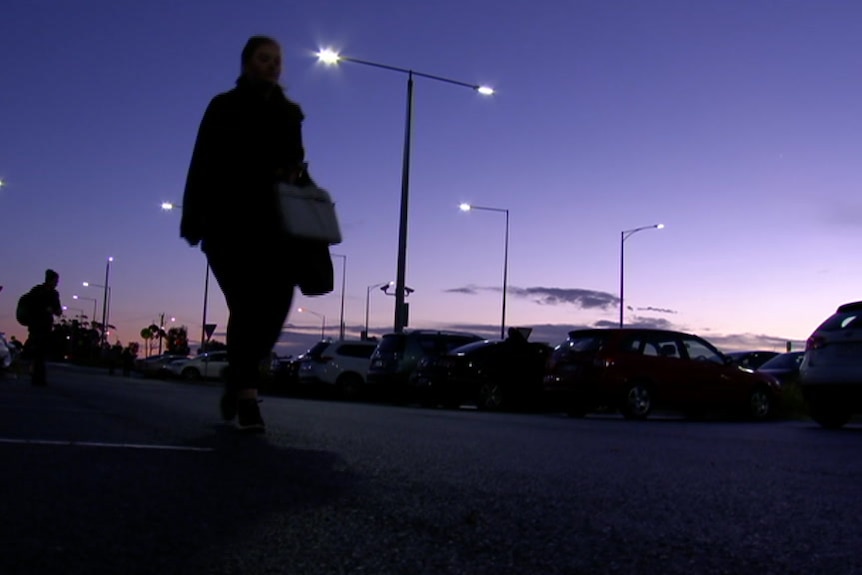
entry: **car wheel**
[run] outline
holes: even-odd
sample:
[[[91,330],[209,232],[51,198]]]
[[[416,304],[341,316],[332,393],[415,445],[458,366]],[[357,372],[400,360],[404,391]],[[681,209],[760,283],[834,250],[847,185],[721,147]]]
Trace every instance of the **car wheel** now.
[[[499,411],[504,406],[504,391],[502,385],[498,383],[485,382],[479,386],[477,400],[477,406],[480,410],[491,411]]]
[[[844,426],[852,417],[852,411],[835,403],[820,400],[809,402],[809,411],[811,418],[821,426],[827,429],[838,429]]]
[[[201,379],[201,373],[195,368],[186,368],[182,370],[181,375],[183,379],[191,381],[196,381]]]
[[[634,383],[627,387],[620,410],[624,417],[628,419],[646,419],[651,411],[653,406],[652,394],[649,388],[643,383]]]
[[[341,397],[350,400],[356,399],[360,394],[362,389],[363,381],[362,377],[355,373],[342,373],[336,381],[336,386]]]
[[[773,400],[771,395],[768,390],[762,387],[756,387],[751,393],[749,397],[748,408],[748,415],[755,420],[765,420],[770,418],[773,414]]]

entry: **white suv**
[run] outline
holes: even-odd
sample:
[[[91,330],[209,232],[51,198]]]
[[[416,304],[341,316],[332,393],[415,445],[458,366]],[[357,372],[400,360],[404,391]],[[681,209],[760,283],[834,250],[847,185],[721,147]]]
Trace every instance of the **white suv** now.
[[[862,301],[840,305],[836,312],[820,325],[807,340],[805,353],[800,368],[800,384],[812,418],[824,428],[840,428],[850,420],[854,413],[862,413]]]
[[[371,356],[377,345],[377,341],[367,340],[349,340],[331,341],[325,340],[318,343],[300,357],[298,369],[299,383],[304,385],[327,386],[346,398],[353,399],[360,393],[365,383]]]

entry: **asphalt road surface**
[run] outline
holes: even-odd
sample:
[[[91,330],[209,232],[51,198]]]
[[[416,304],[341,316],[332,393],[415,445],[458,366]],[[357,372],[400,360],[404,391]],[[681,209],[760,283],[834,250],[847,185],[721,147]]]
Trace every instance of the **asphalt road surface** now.
[[[398,574],[689,574],[862,574],[862,424],[828,432],[805,420],[757,424],[735,421],[689,421],[668,416],[635,423],[611,416],[572,419],[556,414],[500,414],[266,397],[262,407],[269,431],[265,437],[244,436],[218,420],[217,387],[107,376],[103,373],[67,370],[54,366],[49,388],[31,387],[26,379],[0,379],[0,574]]]

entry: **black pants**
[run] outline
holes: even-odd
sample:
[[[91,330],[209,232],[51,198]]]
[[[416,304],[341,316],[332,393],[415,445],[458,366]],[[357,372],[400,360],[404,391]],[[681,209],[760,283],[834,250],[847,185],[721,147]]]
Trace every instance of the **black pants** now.
[[[26,351],[31,361],[32,369],[31,380],[33,384],[41,385],[46,383],[46,362],[50,343],[51,329],[46,329],[30,328],[26,345]]]
[[[226,343],[229,366],[227,384],[229,389],[257,389],[260,376],[260,365],[263,360],[268,359],[279,338],[291,306],[296,281],[290,265],[290,255],[283,247],[279,248],[268,242],[253,247],[232,241],[207,241],[204,248],[212,271],[224,295],[229,312]]]

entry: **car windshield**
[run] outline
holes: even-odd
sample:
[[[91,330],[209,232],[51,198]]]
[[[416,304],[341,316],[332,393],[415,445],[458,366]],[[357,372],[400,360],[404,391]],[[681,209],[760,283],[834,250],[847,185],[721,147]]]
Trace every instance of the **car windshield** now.
[[[763,364],[760,369],[764,370],[775,369],[795,369],[800,363],[804,352],[791,352],[789,353],[784,353],[772,358]]]
[[[450,352],[450,354],[457,355],[464,355],[472,353],[487,346],[493,344],[488,340],[482,340],[474,342],[454,348]]]
[[[319,358],[327,347],[332,343],[328,341],[320,341],[307,351],[304,355],[306,357]]]
[[[596,351],[600,348],[603,339],[597,334],[583,334],[571,333],[565,343],[568,351],[576,353]]]

